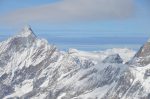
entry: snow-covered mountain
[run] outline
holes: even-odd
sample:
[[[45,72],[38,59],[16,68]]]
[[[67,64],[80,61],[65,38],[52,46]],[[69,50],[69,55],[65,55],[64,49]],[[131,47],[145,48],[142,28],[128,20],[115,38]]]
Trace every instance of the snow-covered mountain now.
[[[54,45],[50,45],[47,41],[43,39],[39,39],[34,33],[30,27],[25,27],[22,32],[0,43],[0,99],[150,99],[150,89],[149,85],[150,81],[150,63],[149,59],[150,47],[150,43],[148,42],[141,48],[135,56],[135,51],[127,49],[111,49],[103,51],[97,51],[91,52],[81,51],[74,49],[69,49],[68,52],[60,51]]]
[[[116,83],[105,95],[103,99],[150,99],[150,43],[149,41],[145,43],[135,55],[128,63],[127,61],[128,68],[121,74],[119,78],[116,82]]]

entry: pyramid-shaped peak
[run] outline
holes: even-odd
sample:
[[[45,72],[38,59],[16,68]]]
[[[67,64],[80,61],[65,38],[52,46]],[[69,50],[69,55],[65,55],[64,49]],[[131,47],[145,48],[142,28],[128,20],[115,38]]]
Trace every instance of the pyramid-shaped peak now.
[[[25,25],[27,26],[24,26],[23,30],[26,31],[32,30],[30,25]]]
[[[119,54],[113,54],[111,55],[110,55],[103,60],[103,63],[122,63],[123,61]]]
[[[26,37],[31,36],[36,37],[36,35],[34,34],[30,25],[26,25],[22,30],[20,34],[19,32],[19,36]]]

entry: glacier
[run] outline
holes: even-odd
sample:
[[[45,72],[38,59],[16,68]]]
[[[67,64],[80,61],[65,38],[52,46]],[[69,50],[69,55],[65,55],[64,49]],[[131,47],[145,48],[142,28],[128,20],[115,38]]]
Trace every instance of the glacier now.
[[[150,99],[150,51],[150,43],[149,41],[144,44],[138,52],[125,48],[116,48],[110,49],[103,51],[82,51],[75,49],[70,49],[67,51],[61,51],[54,45],[48,44],[47,40],[38,38],[30,27],[26,26],[22,31],[4,41],[0,42],[0,99]]]

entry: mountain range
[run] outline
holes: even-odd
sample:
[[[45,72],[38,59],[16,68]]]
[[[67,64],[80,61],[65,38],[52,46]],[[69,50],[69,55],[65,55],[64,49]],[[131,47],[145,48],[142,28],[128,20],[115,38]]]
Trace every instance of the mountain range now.
[[[49,44],[45,39],[38,38],[33,31],[30,26],[26,26],[21,32],[10,38],[0,43],[0,99],[150,99],[150,41],[148,40],[141,48],[137,53],[132,50],[124,48],[122,49],[116,48],[110,49],[103,51],[80,51],[76,49],[70,49],[67,51],[61,51],[54,45]]]

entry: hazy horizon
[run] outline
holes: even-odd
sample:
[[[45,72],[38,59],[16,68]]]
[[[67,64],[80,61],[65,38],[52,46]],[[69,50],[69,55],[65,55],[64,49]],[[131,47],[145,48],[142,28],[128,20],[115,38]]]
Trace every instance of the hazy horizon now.
[[[36,34],[38,38],[46,39],[49,43],[50,44],[54,44],[58,49],[67,51],[68,50],[70,49],[68,48],[72,48],[80,50],[91,51],[96,51],[109,49],[114,48],[128,48],[134,50],[138,50],[148,39],[148,37],[99,37],[87,35],[85,36],[75,36],[63,35],[65,36],[45,34],[44,36],[44,34],[40,35],[42,34],[38,34],[34,33]],[[13,35],[1,35],[0,37],[0,41],[3,41],[10,37],[15,36],[15,34],[11,34]]]

